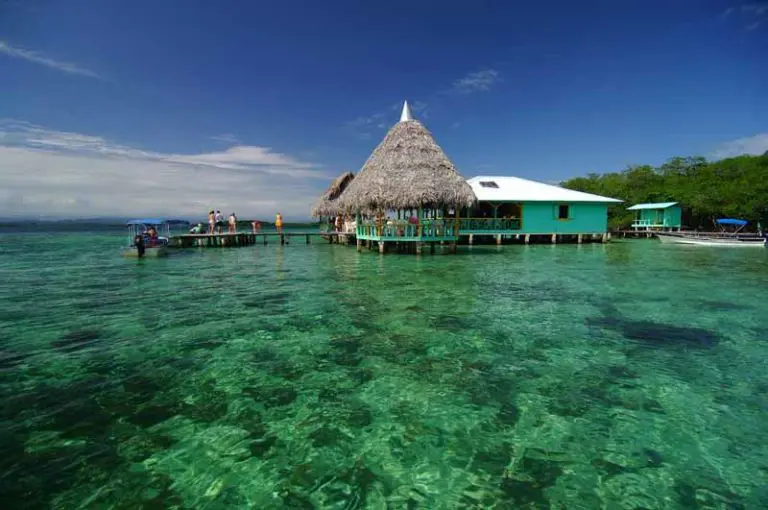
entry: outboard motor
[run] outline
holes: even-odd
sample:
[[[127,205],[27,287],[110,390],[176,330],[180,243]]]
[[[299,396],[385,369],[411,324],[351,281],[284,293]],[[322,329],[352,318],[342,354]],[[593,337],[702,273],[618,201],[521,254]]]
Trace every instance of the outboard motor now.
[[[139,258],[143,257],[145,252],[145,247],[144,240],[143,236],[139,235],[138,235],[134,238],[134,242],[137,252]]]

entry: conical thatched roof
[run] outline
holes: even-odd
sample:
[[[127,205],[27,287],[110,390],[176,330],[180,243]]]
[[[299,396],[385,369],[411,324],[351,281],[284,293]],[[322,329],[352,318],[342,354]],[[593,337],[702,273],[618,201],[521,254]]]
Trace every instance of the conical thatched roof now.
[[[345,210],[357,212],[372,212],[390,209],[405,209],[423,207],[462,207],[472,205],[476,199],[472,189],[434,140],[430,132],[419,122],[412,119],[406,101],[400,122],[393,126],[365,163],[353,182],[348,187],[339,201],[339,205]]]
[[[313,217],[327,217],[337,215],[340,210],[337,201],[340,196],[355,177],[352,172],[347,171],[336,178],[315,204],[311,212]]]

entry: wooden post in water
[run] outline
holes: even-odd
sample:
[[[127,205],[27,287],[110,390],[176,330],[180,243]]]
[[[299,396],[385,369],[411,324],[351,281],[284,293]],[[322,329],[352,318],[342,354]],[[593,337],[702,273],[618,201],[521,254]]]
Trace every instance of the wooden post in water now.
[[[473,240],[474,234],[469,234],[468,243],[471,247],[473,244]]]
[[[280,244],[283,245],[285,244],[285,236],[282,232],[280,235]]]
[[[530,234],[526,234],[524,238],[524,244],[528,245],[530,242]]]
[[[383,241],[379,241],[379,253],[384,254],[386,250],[385,247],[385,242]]]
[[[418,255],[422,255],[423,243],[419,241],[415,243],[416,254]]]
[[[310,237],[308,233],[306,236],[306,244],[309,245],[310,243]]]
[[[497,245],[501,245],[502,243],[502,236],[501,234],[497,234],[496,237],[496,243]]]
[[[551,239],[551,243],[553,244],[557,244],[557,234],[552,234]]]
[[[582,244],[582,234],[578,234],[577,237],[577,244]]]
[[[357,252],[361,252],[362,250],[362,240],[358,238],[356,241],[356,246]]]

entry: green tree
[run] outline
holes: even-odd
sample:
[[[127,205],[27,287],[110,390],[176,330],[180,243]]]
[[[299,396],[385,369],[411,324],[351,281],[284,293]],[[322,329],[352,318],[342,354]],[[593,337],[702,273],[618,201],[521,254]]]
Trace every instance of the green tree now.
[[[618,172],[602,174],[591,173],[584,177],[578,177],[561,183],[567,188],[620,199],[625,203],[609,207],[609,226],[614,229],[627,227],[632,223],[633,214],[625,208],[638,203],[676,201],[683,206],[685,224],[691,228],[713,228],[713,220],[719,217],[733,217],[747,219],[756,227],[757,222],[768,228],[768,153],[761,156],[742,156],[716,161],[708,161],[702,157],[673,157],[656,169],[650,165],[632,166]]]

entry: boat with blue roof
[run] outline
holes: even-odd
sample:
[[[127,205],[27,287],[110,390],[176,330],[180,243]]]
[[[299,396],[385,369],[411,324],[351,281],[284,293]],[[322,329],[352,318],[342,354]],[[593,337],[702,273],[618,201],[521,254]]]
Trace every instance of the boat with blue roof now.
[[[715,220],[715,223],[722,228],[722,232],[708,232],[704,233],[694,232],[657,232],[655,233],[660,242],[664,244],[679,244],[703,246],[724,247],[764,247],[768,246],[768,237],[764,236],[762,232],[755,234],[742,234],[741,232],[748,223],[748,221],[742,219],[724,218]],[[732,228],[729,232],[728,228]]]
[[[171,225],[180,224],[188,224],[188,222],[181,220],[172,220],[161,218],[145,218],[130,220],[127,224],[129,232],[129,245],[123,252],[124,257],[141,258],[155,258],[167,256],[171,234]]]

